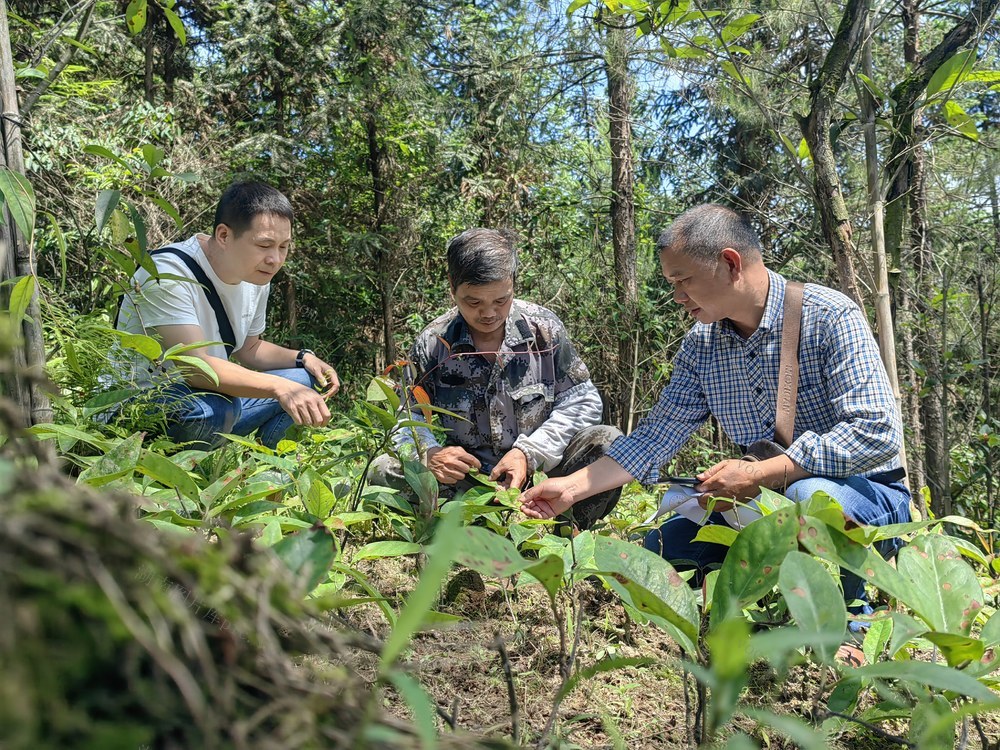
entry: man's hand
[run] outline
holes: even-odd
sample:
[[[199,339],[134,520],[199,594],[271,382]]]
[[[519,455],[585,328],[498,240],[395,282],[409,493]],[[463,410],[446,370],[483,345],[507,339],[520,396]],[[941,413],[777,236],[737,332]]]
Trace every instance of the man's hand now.
[[[331,415],[325,401],[325,397],[310,388],[282,378],[275,378],[281,381],[275,397],[285,412],[291,416],[295,424],[316,427],[324,426],[329,422]]]
[[[306,354],[303,360],[304,367],[313,377],[323,390],[320,395],[325,399],[337,393],[340,387],[340,382],[337,373],[333,367],[313,354]]]
[[[433,447],[427,451],[426,465],[440,483],[448,485],[452,485],[464,478],[471,468],[480,468],[481,464],[479,460],[460,446]]]
[[[522,488],[527,478],[527,457],[520,448],[511,448],[496,465],[490,474],[490,479],[498,482],[507,489],[513,487]]]
[[[522,511],[528,518],[545,519],[552,518],[565,512],[575,503],[574,492],[575,484],[570,477],[560,477],[547,479],[523,492],[520,497]]]
[[[709,497],[726,498],[744,502],[754,498],[760,494],[760,487],[779,489],[810,475],[784,454],[783,454],[763,461],[746,461],[734,459],[728,459],[716,464],[697,476],[699,483],[695,489],[704,493],[698,501],[703,508],[707,507]],[[717,501],[712,510],[721,512],[733,508],[733,502]]]

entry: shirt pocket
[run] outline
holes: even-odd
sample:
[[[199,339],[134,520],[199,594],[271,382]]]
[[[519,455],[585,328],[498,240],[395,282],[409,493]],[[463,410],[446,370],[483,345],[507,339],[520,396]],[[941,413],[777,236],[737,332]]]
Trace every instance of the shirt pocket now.
[[[511,390],[510,395],[513,401],[515,416],[519,433],[529,434],[539,427],[550,416],[552,403],[554,402],[554,386],[541,383],[531,383]]]

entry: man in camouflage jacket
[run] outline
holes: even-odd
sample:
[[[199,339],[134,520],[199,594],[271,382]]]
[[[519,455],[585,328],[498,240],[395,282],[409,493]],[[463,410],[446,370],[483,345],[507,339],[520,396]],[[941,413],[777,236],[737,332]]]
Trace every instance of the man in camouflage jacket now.
[[[513,298],[518,259],[512,240],[496,230],[471,229],[452,239],[447,250],[450,287],[456,306],[429,324],[416,340],[410,355],[409,383],[423,388],[432,403],[459,416],[439,415],[439,424],[446,431],[443,445],[428,428],[399,431],[396,441],[397,452],[417,454],[449,494],[469,488],[468,472],[475,468],[507,487],[525,487],[537,469],[551,476],[562,476],[595,461],[621,433],[615,428],[599,424],[603,408],[600,396],[558,317],[546,308]],[[589,505],[575,508],[571,518],[581,528],[587,528],[615,507],[620,489],[594,497]],[[374,462],[372,481],[401,488],[399,462],[384,455]]]

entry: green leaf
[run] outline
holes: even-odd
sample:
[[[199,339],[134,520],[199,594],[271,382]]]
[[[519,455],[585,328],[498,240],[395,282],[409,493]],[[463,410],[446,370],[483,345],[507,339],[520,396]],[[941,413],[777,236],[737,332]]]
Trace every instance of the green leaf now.
[[[943,63],[933,74],[927,86],[926,94],[928,98],[932,97],[944,90],[950,90],[967,77],[972,70],[977,55],[975,50],[966,50],[956,54]]]
[[[332,530],[344,530],[353,525],[377,519],[380,515],[369,512],[358,511],[356,512],[346,512],[334,515],[325,519],[324,524]]]
[[[418,507],[432,512],[437,506],[439,487],[437,480],[433,474],[426,466],[419,462],[404,459],[402,463],[404,472],[404,479],[414,492],[418,500]]]
[[[9,313],[12,323],[19,326],[26,317],[26,312],[29,306],[35,291],[35,277],[28,275],[20,278],[14,286],[10,296]]]
[[[566,13],[568,17],[582,7],[588,4],[589,0],[572,0],[567,9]]]
[[[33,241],[33,232],[35,219],[36,203],[34,192],[32,186],[25,176],[13,171],[6,167],[0,167],[0,192],[15,223],[30,246]]]
[[[879,661],[888,644],[894,629],[894,621],[890,618],[884,618],[871,623],[864,638],[863,647],[866,663],[874,663]]]
[[[111,217],[121,198],[121,190],[100,190],[95,205],[95,219],[98,236],[101,234]]]
[[[196,356],[175,355],[169,358],[170,360],[198,371],[216,385],[219,383],[218,374],[206,360]]]
[[[913,588],[907,592],[907,598],[899,597],[935,630],[950,633],[969,634],[972,626],[984,603],[983,592],[974,571],[962,558],[948,538],[940,535],[924,535],[916,539],[900,551],[897,560],[897,571]],[[914,600],[911,604],[906,598]]]
[[[974,121],[969,115],[958,103],[953,100],[949,100],[944,103],[944,110],[947,121],[950,125],[963,135],[973,140],[978,140],[979,136],[978,130]]]
[[[147,450],[137,463],[137,470],[157,482],[167,487],[175,489],[182,495],[198,503],[200,502],[200,492],[193,478],[183,469],[164,456]]]
[[[772,588],[777,580],[778,570],[787,553],[796,549],[798,545],[796,535],[798,528],[797,508],[782,508],[750,524],[742,530],[727,555],[720,570],[712,606],[711,621],[713,625],[720,623],[740,610],[745,604],[755,601]]]
[[[819,634],[827,631],[846,632],[847,624],[847,613],[842,593],[828,570],[820,563],[810,556],[797,551],[790,551],[779,568],[778,584],[789,610],[800,629],[806,632]],[[832,664],[836,653],[836,647],[828,646],[816,651],[823,663]]]
[[[762,17],[759,13],[748,13],[738,18],[724,26],[721,32],[721,36],[724,42],[729,43],[743,34]]]
[[[158,361],[163,353],[162,347],[156,339],[142,334],[136,334],[121,332],[116,332],[122,347],[136,352],[151,361]]]
[[[734,63],[728,60],[720,62],[720,65],[725,72],[734,80],[741,83],[743,79],[739,71]]]
[[[365,559],[375,559],[404,556],[418,553],[423,550],[422,545],[411,542],[393,540],[391,541],[380,541],[368,543],[356,551],[352,557],[355,562]]]
[[[700,528],[693,541],[720,544],[728,547],[734,543],[738,535],[737,531],[728,525],[716,524],[707,524]]]
[[[549,595],[550,602],[554,603],[559,590],[563,583],[565,572],[564,561],[559,555],[548,555],[524,570],[522,576],[540,583]]]
[[[407,673],[393,670],[387,673],[386,678],[391,682],[410,709],[416,733],[420,740],[420,747],[426,750],[434,750],[437,746],[436,710],[428,694],[417,680]]]
[[[126,201],[126,205],[129,211],[135,232],[136,241],[138,242],[139,251],[141,256],[148,257],[147,248],[147,232],[145,223],[139,211],[130,203]],[[141,262],[140,258],[135,259]]]
[[[912,683],[923,688],[929,687],[944,691],[949,691],[1000,708],[1000,698],[979,681],[957,670],[942,664],[936,664],[915,660],[882,662],[855,668],[852,672],[852,677],[899,680]]]
[[[131,0],[126,9],[125,15],[127,28],[133,36],[139,34],[145,27],[147,20],[147,0]]]
[[[336,557],[336,550],[333,536],[324,526],[319,525],[291,534],[275,544],[272,548],[275,553],[296,576],[303,585],[303,590],[308,593],[326,578]]]
[[[458,564],[484,575],[502,578],[516,574],[536,564],[538,561],[524,559],[511,541],[485,528],[479,527],[463,527],[456,532],[455,560]]]
[[[614,589],[625,602],[646,616],[655,616],[669,623],[685,636],[678,644],[690,651],[697,638],[700,616],[693,591],[668,562],[658,555],[633,544],[609,537],[601,536],[594,538],[594,566],[599,575]]]
[[[164,7],[162,9],[181,46],[186,45],[186,31],[182,21],[176,13],[168,8]]]
[[[969,662],[978,662],[983,656],[985,652],[985,644],[980,640],[967,635],[948,633],[929,632],[923,635],[929,641],[937,646],[944,655],[949,666],[954,667],[959,667]]]
[[[117,444],[101,456],[78,476],[78,483],[84,483],[93,486],[127,486],[127,482],[117,481],[125,477],[132,478],[141,453],[144,433],[135,433]]]
[[[83,405],[83,410],[84,416],[88,418],[110,407],[118,404],[139,392],[137,389],[127,388],[103,392],[96,395],[86,401]]]
[[[127,170],[132,171],[132,165],[105,147],[95,144],[90,144],[83,148],[84,153],[101,156],[110,159],[114,161]]]
[[[307,494],[303,500],[303,504],[308,512],[320,519],[326,519],[330,514],[336,502],[336,498],[332,490],[315,471],[310,469],[309,472],[314,475]]]
[[[164,150],[151,144],[144,144],[141,148],[141,152],[146,163],[151,169],[157,166],[164,157]]]
[[[451,567],[457,550],[457,533],[461,519],[461,514],[453,513],[444,516],[435,531],[435,540],[428,554],[428,561],[417,585],[408,598],[404,609],[397,618],[396,623],[383,647],[380,664],[380,673],[385,674],[408,643],[428,612],[437,600],[441,584]]]
[[[57,438],[61,452],[68,452],[78,441],[102,451],[106,451],[109,442],[101,437],[72,427],[56,424],[38,424],[29,428],[25,431],[40,439]]]
[[[182,219],[176,208],[170,203],[161,197],[147,194],[147,196],[152,202],[163,210],[174,222],[176,228],[181,230],[183,223]]]

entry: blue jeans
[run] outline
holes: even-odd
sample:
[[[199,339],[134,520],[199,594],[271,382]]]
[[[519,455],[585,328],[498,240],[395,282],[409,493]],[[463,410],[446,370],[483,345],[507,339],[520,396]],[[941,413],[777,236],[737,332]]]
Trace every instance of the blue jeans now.
[[[245,436],[257,430],[260,441],[267,447],[274,448],[293,421],[274,398],[246,398],[232,397],[209,391],[196,391],[183,384],[175,384],[169,388],[161,400],[168,412],[167,434],[174,442],[195,442],[195,447],[208,450],[223,444],[219,432]],[[303,367],[270,371],[265,373],[287,379],[312,388],[315,380]]]
[[[809,498],[816,492],[823,491],[838,501],[847,516],[862,525],[881,526],[910,522],[910,493],[902,483],[882,484],[860,477],[841,479],[812,477],[793,483],[784,495],[797,503]],[[701,526],[678,514],[672,517],[659,528],[648,533],[644,541],[645,548],[660,555],[672,563],[677,570],[695,570],[696,574],[692,581],[692,585],[699,585],[710,568],[720,566],[729,548],[725,545],[692,541]],[[852,572],[841,570],[841,579],[845,601],[866,600],[864,581]],[[898,539],[888,539],[875,544],[877,551],[884,557],[896,551],[903,543]],[[726,524],[721,513],[713,513],[708,522],[712,524]],[[852,607],[854,613],[872,612],[867,605]]]

